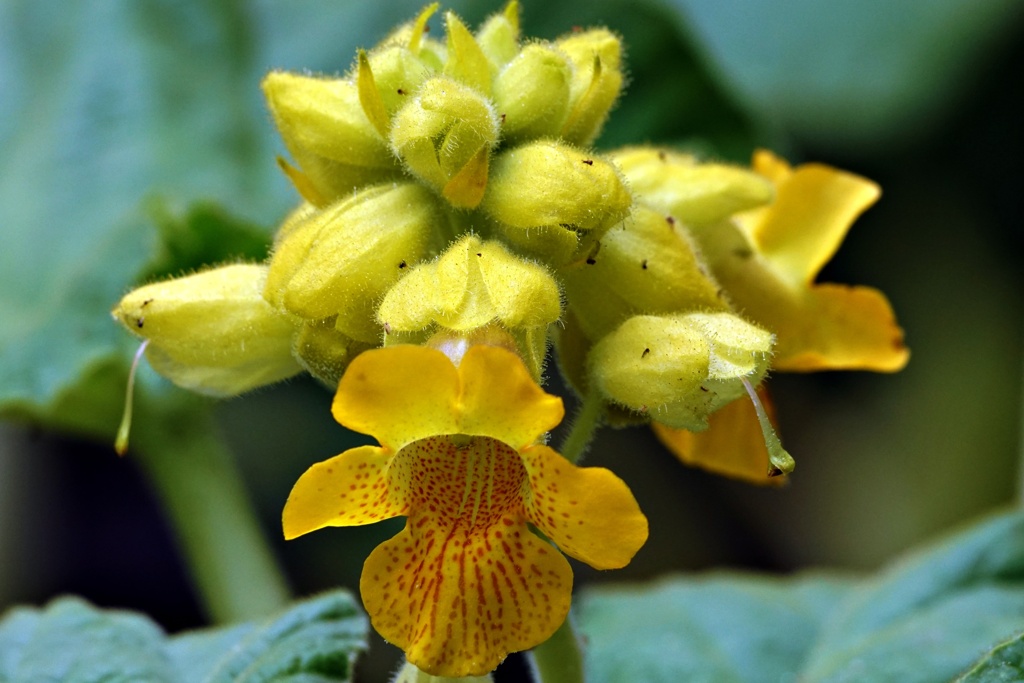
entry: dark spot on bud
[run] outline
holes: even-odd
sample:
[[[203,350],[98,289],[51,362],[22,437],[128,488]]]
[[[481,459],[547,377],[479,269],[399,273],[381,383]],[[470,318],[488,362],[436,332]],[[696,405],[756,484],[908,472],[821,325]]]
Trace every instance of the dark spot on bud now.
[[[641,264],[642,269],[646,270],[648,267],[648,260],[646,259],[644,259]]]
[[[592,166],[594,162],[593,161],[592,159],[584,159],[583,158],[582,163]]]
[[[505,123],[506,119],[506,114],[504,113],[503,112],[500,116],[500,123],[503,124]]]
[[[384,322],[383,326],[386,334],[390,334],[391,332],[391,328],[389,323],[388,322]]]
[[[476,254],[478,257],[482,257],[482,253],[481,252],[477,252]]]
[[[664,150],[659,150],[657,153],[659,160],[663,161],[663,162],[667,160],[667,155]]]
[[[144,325],[144,318],[145,317],[141,316],[137,319],[136,323],[137,327],[141,329]]]
[[[142,302],[140,308],[144,308],[150,304],[155,299],[151,298]]]
[[[674,226],[676,221],[674,217],[670,215],[669,215],[665,217],[667,222],[670,226]]]
[[[586,263],[589,265],[593,265],[596,264],[596,259],[591,256],[586,259]]]
[[[650,353],[650,349],[646,347],[642,353],[641,358],[646,358],[649,353]]]
[[[399,265],[399,269],[403,269],[407,267],[407,262],[404,260],[402,260]]]
[[[753,252],[751,249],[744,247],[740,247],[732,250],[733,255],[738,258],[746,260],[751,258],[753,256]]]
[[[709,389],[703,386],[703,385],[701,386],[700,387],[701,391],[705,392],[709,392]]]

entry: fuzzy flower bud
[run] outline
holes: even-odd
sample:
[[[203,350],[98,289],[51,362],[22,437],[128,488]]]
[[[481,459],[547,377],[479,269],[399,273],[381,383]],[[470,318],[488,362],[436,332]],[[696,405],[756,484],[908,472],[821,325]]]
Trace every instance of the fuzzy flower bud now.
[[[384,139],[363,110],[357,85],[350,80],[319,78],[281,72],[272,72],[263,80],[263,89],[276,125],[289,151],[301,169],[301,175],[315,191],[315,196],[304,197],[319,205],[349,194],[354,188],[399,176],[400,170]],[[302,180],[295,183],[302,192]]]
[[[295,375],[302,369],[290,354],[295,321],[268,304],[261,295],[267,272],[266,266],[239,264],[213,269],[189,276],[143,286],[127,294],[113,311],[113,316],[132,332],[150,341],[145,354],[154,369],[178,385],[200,393],[217,396],[230,396]]]
[[[279,240],[271,261],[265,296],[272,304],[303,318],[313,320],[337,316],[337,329],[351,338],[367,342],[379,341],[382,331],[374,319],[374,305],[401,276],[407,266],[420,261],[437,248],[437,226],[443,222],[434,197],[424,188],[411,182],[370,187],[321,211],[305,214]]]
[[[348,364],[361,352],[374,346],[370,343],[356,341],[339,331],[334,317],[323,320],[303,322],[294,338],[293,351],[295,357],[304,369],[331,389],[335,389]]]
[[[511,241],[528,246],[535,241],[537,250],[546,251],[564,241],[571,245],[589,245],[608,229],[627,215],[632,204],[632,198],[614,165],[598,156],[589,155],[569,146],[549,140],[542,140],[515,147],[496,156],[493,162],[491,178],[481,209],[498,223],[499,227]]]
[[[756,384],[768,369],[773,338],[770,333],[754,326],[729,313],[693,313],[665,316],[634,316],[596,344],[590,354],[592,384],[611,401],[634,411],[646,413],[659,422],[673,427],[699,431],[706,429],[708,416],[714,411],[744,394],[743,379]]]
[[[692,155],[646,147],[631,147],[612,152],[609,156],[619,167],[635,193],[646,203],[670,214],[687,224],[706,224],[724,219],[738,212],[744,211],[769,203],[775,194],[771,182],[749,169],[725,164],[700,163]]]
[[[499,122],[490,102],[473,88],[446,77],[436,77],[425,81],[413,99],[400,110],[392,121],[390,140],[393,149],[413,174],[439,192],[454,206],[461,208],[474,208],[479,204],[488,182],[488,166],[491,148],[498,142]]]
[[[508,328],[530,328],[543,327],[557,320],[561,312],[561,301],[557,283],[543,267],[514,256],[497,241],[483,241],[475,235],[469,235],[453,245],[436,261],[419,265],[388,292],[378,311],[378,320],[397,332],[421,330],[434,324],[456,331],[468,331],[496,322]]]
[[[640,313],[663,314],[686,311],[728,310],[720,288],[710,275],[682,226],[664,214],[643,206],[637,206],[631,217],[602,236],[600,248],[591,258],[563,269],[566,294],[584,332],[589,339],[601,339],[629,317]]]
[[[623,75],[621,69],[621,43],[618,37],[606,29],[600,28],[572,34],[557,41],[556,45],[569,57],[575,67],[571,84],[568,116],[563,125],[561,136],[569,142],[586,146],[596,139],[623,87]]]
[[[505,140],[513,142],[548,136],[557,136],[567,115],[573,68],[565,54],[552,46],[539,43],[526,46],[497,77],[494,88],[494,98],[497,110],[505,116],[502,129]]]

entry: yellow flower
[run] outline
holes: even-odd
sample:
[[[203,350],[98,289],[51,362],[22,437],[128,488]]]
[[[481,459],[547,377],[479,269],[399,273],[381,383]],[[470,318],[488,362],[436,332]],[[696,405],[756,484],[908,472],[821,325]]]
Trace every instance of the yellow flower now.
[[[902,369],[910,357],[890,304],[882,293],[870,287],[815,283],[816,276],[838,248],[856,218],[876,201],[881,192],[875,182],[822,164],[804,164],[792,170],[786,162],[763,149],[754,154],[753,169],[773,182],[777,191],[773,203],[737,215],[731,226],[719,224],[694,231],[714,274],[737,309],[778,336],[772,368],[785,371],[854,369],[890,372]]]
[[[735,215],[731,220],[701,224],[695,221],[689,225],[714,276],[736,309],[777,336],[771,368],[780,371],[806,371],[853,369],[893,372],[902,369],[910,357],[890,304],[882,293],[870,287],[814,283],[817,274],[838,248],[855,219],[881,195],[877,185],[866,179],[821,164],[805,164],[794,169],[770,152],[761,150],[754,154],[753,170],[774,184],[776,196],[771,203]],[[753,406],[741,400],[712,415],[707,431],[696,433],[655,424],[655,431],[664,444],[684,462],[757,483],[771,482],[769,460]]]
[[[359,354],[342,377],[333,405],[334,418],[351,429],[374,436],[381,445],[357,447],[310,468],[296,483],[283,512],[284,534],[290,539],[323,527],[363,525],[398,516],[409,518],[403,531],[377,548],[365,562],[360,587],[366,609],[381,636],[405,650],[408,660],[430,674],[451,677],[481,675],[494,669],[508,653],[533,647],[547,639],[567,617],[573,578],[568,562],[555,548],[529,528],[531,524],[565,552],[601,570],[625,566],[647,538],[647,523],[625,483],[603,468],[578,468],[537,440],[564,417],[561,399],[544,393],[515,354],[500,347],[472,346],[456,365],[439,350],[414,346],[394,346]]]

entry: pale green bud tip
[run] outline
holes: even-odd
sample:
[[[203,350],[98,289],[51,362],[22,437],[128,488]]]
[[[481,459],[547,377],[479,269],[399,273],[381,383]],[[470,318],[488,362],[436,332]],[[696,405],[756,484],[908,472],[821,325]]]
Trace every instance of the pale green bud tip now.
[[[596,344],[590,355],[591,374],[596,387],[611,401],[670,426],[698,431],[706,428],[708,415],[743,393],[743,380],[759,381],[767,370],[773,336],[729,313],[711,313],[662,316],[634,316]]]
[[[395,676],[392,683],[490,683],[494,680],[491,675],[452,678],[441,676],[436,676],[425,672],[407,661]]]
[[[239,264],[214,269],[193,275],[141,287],[126,295],[114,310],[113,315],[132,332],[151,341],[145,355],[155,369],[180,386],[213,395],[231,395],[296,374],[302,370],[291,355],[291,342],[296,326],[288,316],[275,310],[261,297],[267,272],[264,266]]]
[[[496,322],[510,329],[543,327],[557,320],[561,313],[561,300],[558,287],[552,276],[541,266],[524,260],[510,253],[499,242],[485,241],[474,235],[469,235],[453,245],[436,261],[418,266],[389,291],[377,312],[378,319],[386,329],[399,332],[420,330],[435,324],[451,330],[467,332]]]
[[[670,151],[646,147],[633,147],[616,151],[609,155],[619,166],[635,193],[646,203],[670,214],[686,223],[701,224],[719,221],[735,213],[766,204],[774,197],[774,188],[770,181],[750,170],[737,166],[712,163],[699,163],[695,157]]]

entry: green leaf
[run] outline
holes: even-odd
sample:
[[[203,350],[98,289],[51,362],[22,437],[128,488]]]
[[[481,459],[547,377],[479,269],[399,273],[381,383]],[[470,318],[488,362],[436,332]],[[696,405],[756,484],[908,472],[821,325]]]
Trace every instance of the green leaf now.
[[[366,648],[367,621],[349,594],[338,590],[294,605],[279,617],[263,622],[192,632],[169,638],[147,617],[127,612],[97,609],[79,598],[60,598],[43,609],[17,608],[9,611],[0,622],[0,680],[4,683],[34,683],[38,681],[60,681],[66,683],[268,683],[272,682],[341,683],[351,680],[354,659]]]
[[[1019,683],[1024,682],[1024,633],[1021,633],[998,645],[988,653],[968,672],[956,681],[958,683]]]
[[[211,200],[268,223],[281,215],[287,202],[284,182],[277,186],[270,138],[261,134],[264,117],[258,89],[259,71],[249,47],[251,22],[238,2],[119,0],[106,3],[0,3],[0,79],[5,91],[0,139],[0,224],[4,225],[4,245],[0,256],[0,415],[71,427],[108,438],[115,432],[132,340],[110,320],[108,312],[159,250],[150,197],[163,196],[175,207]],[[85,415],[65,418],[54,410],[58,403],[89,406]],[[185,268],[204,257],[194,251],[186,263],[161,262],[166,272]],[[223,245],[203,245],[208,257],[224,254]],[[119,381],[89,387],[88,383],[113,373]],[[101,387],[121,384],[113,395]],[[172,239],[166,254],[181,244]]]
[[[1020,630],[1024,617],[1024,513],[1014,512],[983,522],[950,539],[910,555],[858,589],[827,624],[802,672],[808,682],[867,680],[907,683],[951,680],[966,669],[993,644]]]
[[[741,682],[796,680],[806,683],[870,681],[874,683],[946,683],[967,670],[993,645],[1020,631],[1024,620],[1024,512],[1011,512],[985,521],[949,539],[904,558],[876,576],[859,582],[811,576],[781,579],[715,575],[695,578],[676,578],[650,588],[600,588],[583,594],[579,619],[590,642],[588,653],[590,670],[597,681],[708,681]],[[999,657],[1019,662],[1024,645],[1016,640],[990,655],[991,670],[1007,671]]]
[[[815,574],[782,579],[733,574],[713,574],[701,577],[669,579],[650,587],[593,589],[584,594],[579,616],[583,632],[587,639],[587,668],[594,683],[615,683],[633,681],[652,683],[704,682],[725,683],[790,680],[813,643],[824,619],[851,589],[852,580]]]
[[[762,122],[830,146],[843,142],[850,151],[866,145],[875,149],[925,133],[977,79],[996,46],[1010,38],[1024,7],[1014,0],[993,0],[981,3],[970,0],[862,0],[855,2],[740,0],[668,0],[679,14],[679,26],[694,42],[735,97]]]

